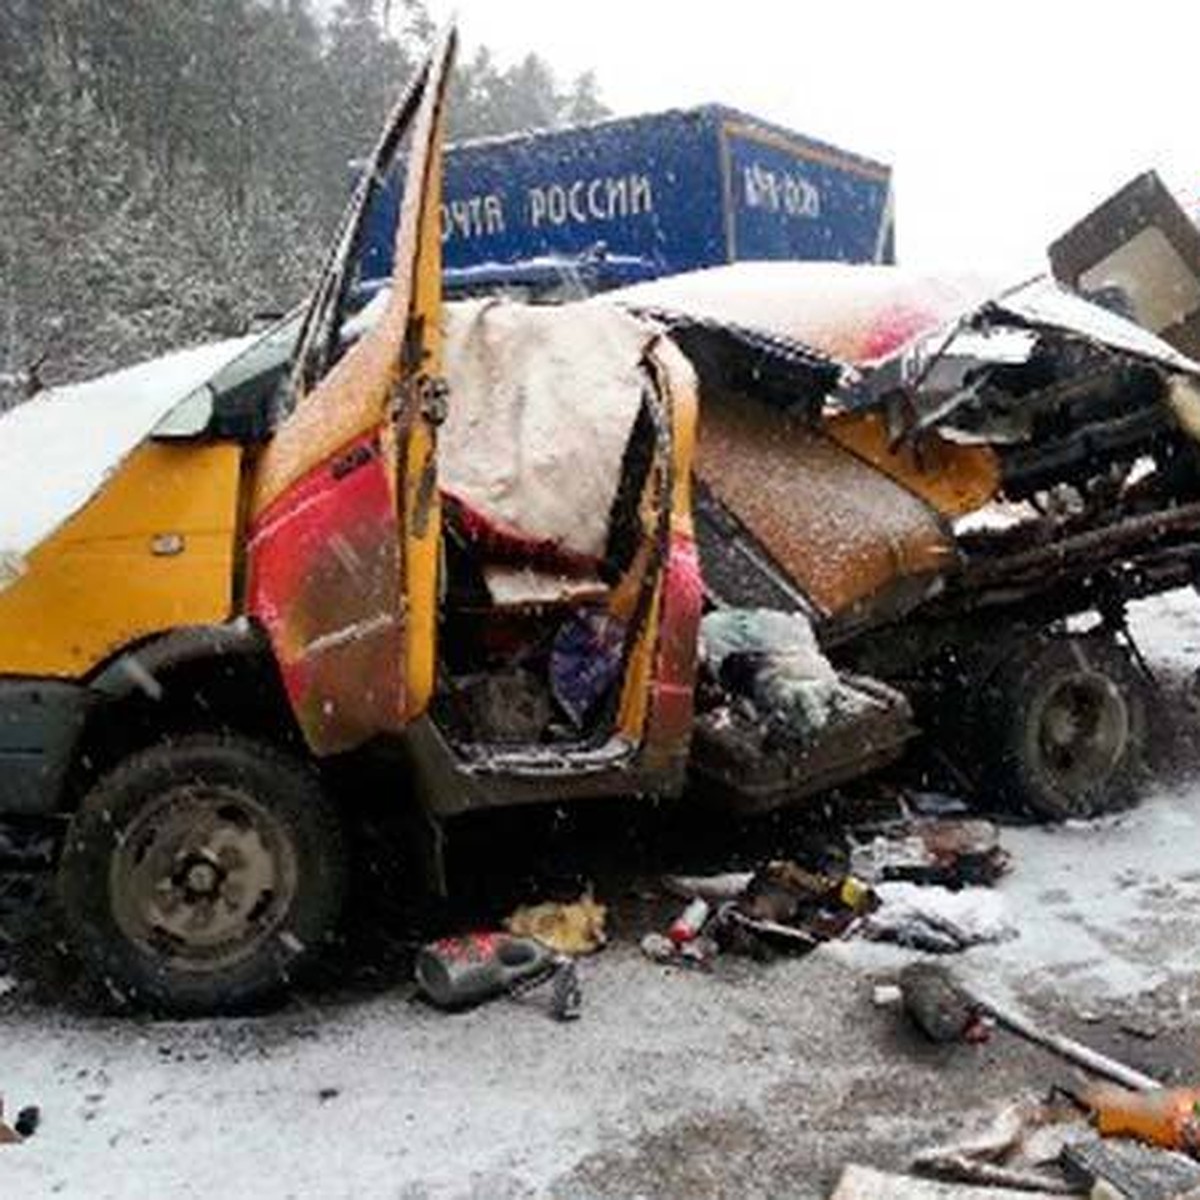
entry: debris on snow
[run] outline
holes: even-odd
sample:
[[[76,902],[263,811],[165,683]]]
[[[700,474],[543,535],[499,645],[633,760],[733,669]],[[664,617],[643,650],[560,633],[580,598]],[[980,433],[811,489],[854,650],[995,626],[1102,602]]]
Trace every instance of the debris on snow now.
[[[467,1008],[500,996],[531,980],[545,980],[553,970],[556,960],[553,950],[531,938],[520,938],[489,931],[442,939],[423,947],[418,953],[415,966],[416,979],[421,992],[436,1006],[448,1009]]]
[[[1078,1189],[1087,1191],[1094,1196],[1101,1194],[1101,1185],[1107,1185],[1110,1194],[1142,1200],[1161,1200],[1195,1194],[1200,1185],[1200,1166],[1195,1159],[1179,1153],[1151,1147],[1132,1139],[1119,1138],[1110,1140],[1078,1139],[1062,1146],[1060,1161],[1066,1180]]]
[[[954,953],[982,943],[999,942],[1018,937],[1018,930],[1011,922],[1003,896],[984,888],[971,887],[956,891],[937,885],[923,886],[906,882],[890,882],[877,885],[876,891],[881,904],[864,925],[864,935],[872,940],[894,942],[900,945],[933,953]]]
[[[910,1019],[930,1040],[938,1043],[979,1042],[987,1039],[989,1030],[983,1006],[961,986],[949,973],[936,964],[922,961],[907,966],[898,978],[904,1011]]]
[[[531,938],[561,954],[579,955],[592,953],[604,946],[607,941],[605,926],[607,907],[596,901],[589,891],[575,901],[566,903],[551,901],[519,908],[504,921],[507,931],[517,937]]]
[[[993,884],[1009,867],[1009,857],[1001,847],[998,827],[986,820],[941,820],[919,818],[852,846],[851,869],[854,874],[872,883],[895,881],[939,884],[950,887]]]
[[[1015,1193],[1008,1187],[970,1186],[926,1180],[882,1171],[858,1164],[850,1164],[844,1168],[830,1200],[1009,1200]],[[1045,1200],[1062,1195],[1061,1191],[1021,1191],[1021,1200]]]

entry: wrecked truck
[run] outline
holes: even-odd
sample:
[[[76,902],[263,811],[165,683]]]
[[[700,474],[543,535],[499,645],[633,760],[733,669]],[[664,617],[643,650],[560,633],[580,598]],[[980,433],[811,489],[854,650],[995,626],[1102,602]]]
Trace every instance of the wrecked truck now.
[[[801,612],[812,622],[826,651],[841,668],[886,681],[912,701],[953,786],[1054,819],[1094,815],[1129,803],[1140,780],[1152,682],[1129,634],[1125,614],[1129,601],[1196,582],[1200,559],[1200,379],[1196,362],[1133,321],[1120,288],[1107,287],[1096,304],[1044,277],[1008,289],[978,277],[933,278],[895,268],[805,264],[745,264],[657,281],[613,294],[622,304],[659,315],[697,360],[709,350],[689,342],[689,328],[735,322],[808,349],[814,364],[806,391],[782,386],[761,370],[749,379],[702,370],[696,513],[703,576],[714,602]],[[718,783],[730,783],[763,750],[757,726],[711,731],[702,715],[697,729],[696,766]],[[1127,291],[1162,298],[1162,280],[1131,286],[1127,258],[1117,254]]]
[[[441,304],[438,153],[453,35],[443,40],[391,116],[308,306],[265,334],[187,350],[76,386],[49,389],[0,419],[0,812],[8,830],[61,830],[57,875],[62,920],[79,960],[109,991],[154,1008],[188,1014],[243,1007],[286,986],[333,936],[346,887],[353,803],[328,785],[338,765],[370,758],[437,877],[447,822],[485,808],[598,797],[679,795],[686,781],[698,685],[703,594],[693,535],[691,484],[697,421],[697,370],[665,325],[622,309]],[[774,620],[730,610],[706,635],[722,670],[706,669],[705,694],[748,705],[773,695],[780,713],[774,735],[802,748],[811,779],[862,772],[872,740],[879,760],[899,751],[912,728],[902,695],[839,676],[819,655],[806,622],[784,619],[782,654]],[[352,266],[369,205],[398,150],[407,161],[390,287],[355,312]],[[722,370],[755,371],[767,350],[754,335],[714,326],[709,333]],[[811,357],[781,346],[768,354],[778,376],[803,388]]]
[[[453,36],[445,38],[390,117],[309,305],[266,334],[197,348],[77,386],[49,390],[0,419],[0,810],[10,825],[62,829],[57,885],[65,927],[81,961],[113,991],[156,1008],[192,1013],[242,1007],[286,986],[334,934],[345,889],[354,806],[328,783],[340,764],[370,759],[437,878],[451,822],[490,807],[620,796],[678,796],[691,776],[716,781],[744,806],[773,808],[895,760],[916,732],[903,648],[910,630],[959,586],[952,517],[977,511],[999,493],[1003,454],[970,428],[971,405],[913,383],[956,378],[909,366],[927,328],[884,298],[899,276],[844,276],[860,331],[886,322],[891,344],[868,338],[861,358],[806,329],[772,329],[760,294],[745,313],[711,314],[690,303],[617,302],[537,308],[497,303],[441,303],[438,150]],[[398,150],[406,162],[390,287],[356,309],[354,267],[366,213]],[[1159,342],[1123,344],[1139,330],[1123,322],[1109,331],[1176,439],[1171,395],[1185,412],[1190,363],[1163,358]],[[841,317],[828,278],[801,308],[815,324]],[[836,467],[804,471],[793,438],[809,438]]]

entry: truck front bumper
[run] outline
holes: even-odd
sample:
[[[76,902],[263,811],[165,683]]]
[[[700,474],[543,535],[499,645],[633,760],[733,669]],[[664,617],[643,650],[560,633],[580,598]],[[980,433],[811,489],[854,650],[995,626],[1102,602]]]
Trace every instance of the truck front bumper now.
[[[0,815],[48,815],[62,809],[66,780],[93,695],[86,687],[62,680],[0,679]]]

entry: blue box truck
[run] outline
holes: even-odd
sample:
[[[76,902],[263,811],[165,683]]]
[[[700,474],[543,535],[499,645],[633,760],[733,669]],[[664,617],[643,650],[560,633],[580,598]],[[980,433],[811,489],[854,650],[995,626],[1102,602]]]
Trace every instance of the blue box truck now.
[[[545,132],[464,142],[447,148],[442,219],[447,289],[459,294],[516,286],[539,294],[568,280],[588,291],[740,260],[792,259],[888,262],[895,260],[891,168],[716,104]],[[385,190],[370,217],[359,277],[365,281],[389,275],[396,196]]]

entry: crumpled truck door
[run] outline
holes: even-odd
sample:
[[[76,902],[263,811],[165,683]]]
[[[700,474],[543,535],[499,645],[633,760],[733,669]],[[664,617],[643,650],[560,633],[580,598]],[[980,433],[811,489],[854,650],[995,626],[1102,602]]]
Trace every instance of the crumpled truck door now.
[[[322,755],[349,750],[380,734],[399,731],[426,709],[433,687],[440,514],[436,473],[436,429],[444,415],[445,391],[440,379],[441,242],[440,237],[441,147],[446,92],[456,39],[450,29],[416,77],[385,128],[306,317],[294,368],[294,408],[257,463],[249,514],[248,607],[270,636],[294,713],[311,751]],[[392,159],[406,138],[406,181],[397,228],[390,302],[380,320],[335,362],[339,331],[366,212]]]

